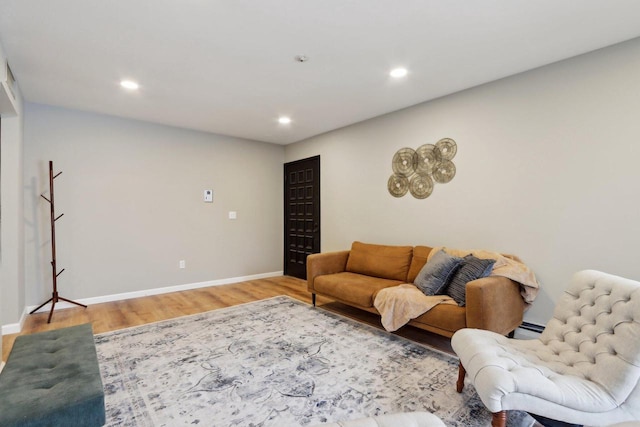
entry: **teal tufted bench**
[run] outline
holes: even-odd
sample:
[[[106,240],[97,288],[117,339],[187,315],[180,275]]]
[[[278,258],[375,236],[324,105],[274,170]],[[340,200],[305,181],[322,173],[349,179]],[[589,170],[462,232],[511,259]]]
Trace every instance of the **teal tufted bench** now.
[[[77,326],[17,337],[6,364],[0,375],[0,427],[66,426],[102,426],[105,422],[104,393],[96,353],[91,323]]]

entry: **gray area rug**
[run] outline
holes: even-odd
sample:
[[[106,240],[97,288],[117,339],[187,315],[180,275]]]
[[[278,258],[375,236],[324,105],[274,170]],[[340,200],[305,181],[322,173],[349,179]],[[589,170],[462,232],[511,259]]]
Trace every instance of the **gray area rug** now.
[[[95,339],[105,392],[107,426],[311,426],[316,424],[403,411],[429,411],[442,418],[446,425],[458,427],[489,426],[491,417],[469,384],[461,395],[455,391],[457,359],[414,342],[284,296],[108,333],[96,335]],[[508,426],[527,427],[534,423],[526,413],[509,413]]]

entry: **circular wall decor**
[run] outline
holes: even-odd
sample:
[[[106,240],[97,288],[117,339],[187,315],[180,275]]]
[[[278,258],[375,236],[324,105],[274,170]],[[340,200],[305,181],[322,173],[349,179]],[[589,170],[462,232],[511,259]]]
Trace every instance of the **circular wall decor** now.
[[[416,150],[417,157],[416,168],[416,173],[423,175],[428,175],[432,173],[435,166],[442,158],[440,151],[435,145],[431,144],[424,144]]]
[[[410,191],[413,196],[418,199],[423,199],[428,197],[432,193],[434,186],[433,181],[429,175],[420,175],[416,174],[411,178],[409,186]]]
[[[409,179],[403,175],[394,174],[389,177],[388,183],[388,189],[389,193],[395,197],[400,197],[404,196],[407,192],[409,188]]]
[[[452,160],[455,156],[457,152],[457,145],[453,139],[449,138],[443,138],[436,143],[436,147],[439,149],[443,159],[448,160]]]
[[[396,152],[392,160],[392,168],[394,173],[400,175],[407,177],[411,176],[415,171],[417,160],[417,156],[415,150],[406,147],[402,148]]]
[[[454,163],[449,160],[443,160],[436,165],[433,174],[433,179],[438,183],[447,183],[451,181],[455,175],[456,169]]]
[[[399,198],[410,192],[416,199],[423,199],[428,197],[433,193],[434,183],[444,184],[451,181],[455,175],[457,169],[452,161],[457,152],[457,144],[452,138],[442,138],[434,144],[423,144],[415,150],[405,147],[398,150],[392,158],[392,169],[394,173],[388,180],[388,190],[391,195]]]

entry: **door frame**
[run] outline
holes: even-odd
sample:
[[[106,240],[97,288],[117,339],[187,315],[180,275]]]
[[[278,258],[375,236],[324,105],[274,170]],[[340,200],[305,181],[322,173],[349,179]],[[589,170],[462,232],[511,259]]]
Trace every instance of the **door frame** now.
[[[287,275],[288,265],[288,247],[287,243],[288,233],[288,217],[287,212],[289,201],[285,190],[286,190],[288,176],[287,175],[287,167],[293,165],[304,162],[313,161],[316,174],[313,181],[318,184],[316,185],[317,201],[317,248],[319,253],[321,250],[321,166],[320,155],[317,155],[284,163],[283,168],[283,252],[283,274]],[[306,276],[306,264],[305,266],[305,278]]]

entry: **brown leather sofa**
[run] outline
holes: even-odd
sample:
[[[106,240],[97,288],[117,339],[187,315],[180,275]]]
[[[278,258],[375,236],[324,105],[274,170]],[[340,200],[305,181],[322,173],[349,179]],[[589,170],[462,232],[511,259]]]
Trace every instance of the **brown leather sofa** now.
[[[412,283],[426,262],[432,248],[425,246],[400,246],[378,245],[354,242],[350,250],[313,254],[307,257],[307,275],[308,289],[311,293],[314,306],[317,294],[379,315],[374,305],[375,297],[381,289],[405,283]],[[519,284],[505,277],[497,276],[490,276],[466,283],[466,306],[440,304],[422,315],[410,321],[410,325],[445,336],[450,337],[458,330],[466,327],[490,330],[505,335],[510,334],[522,323],[525,304],[520,292]]]

